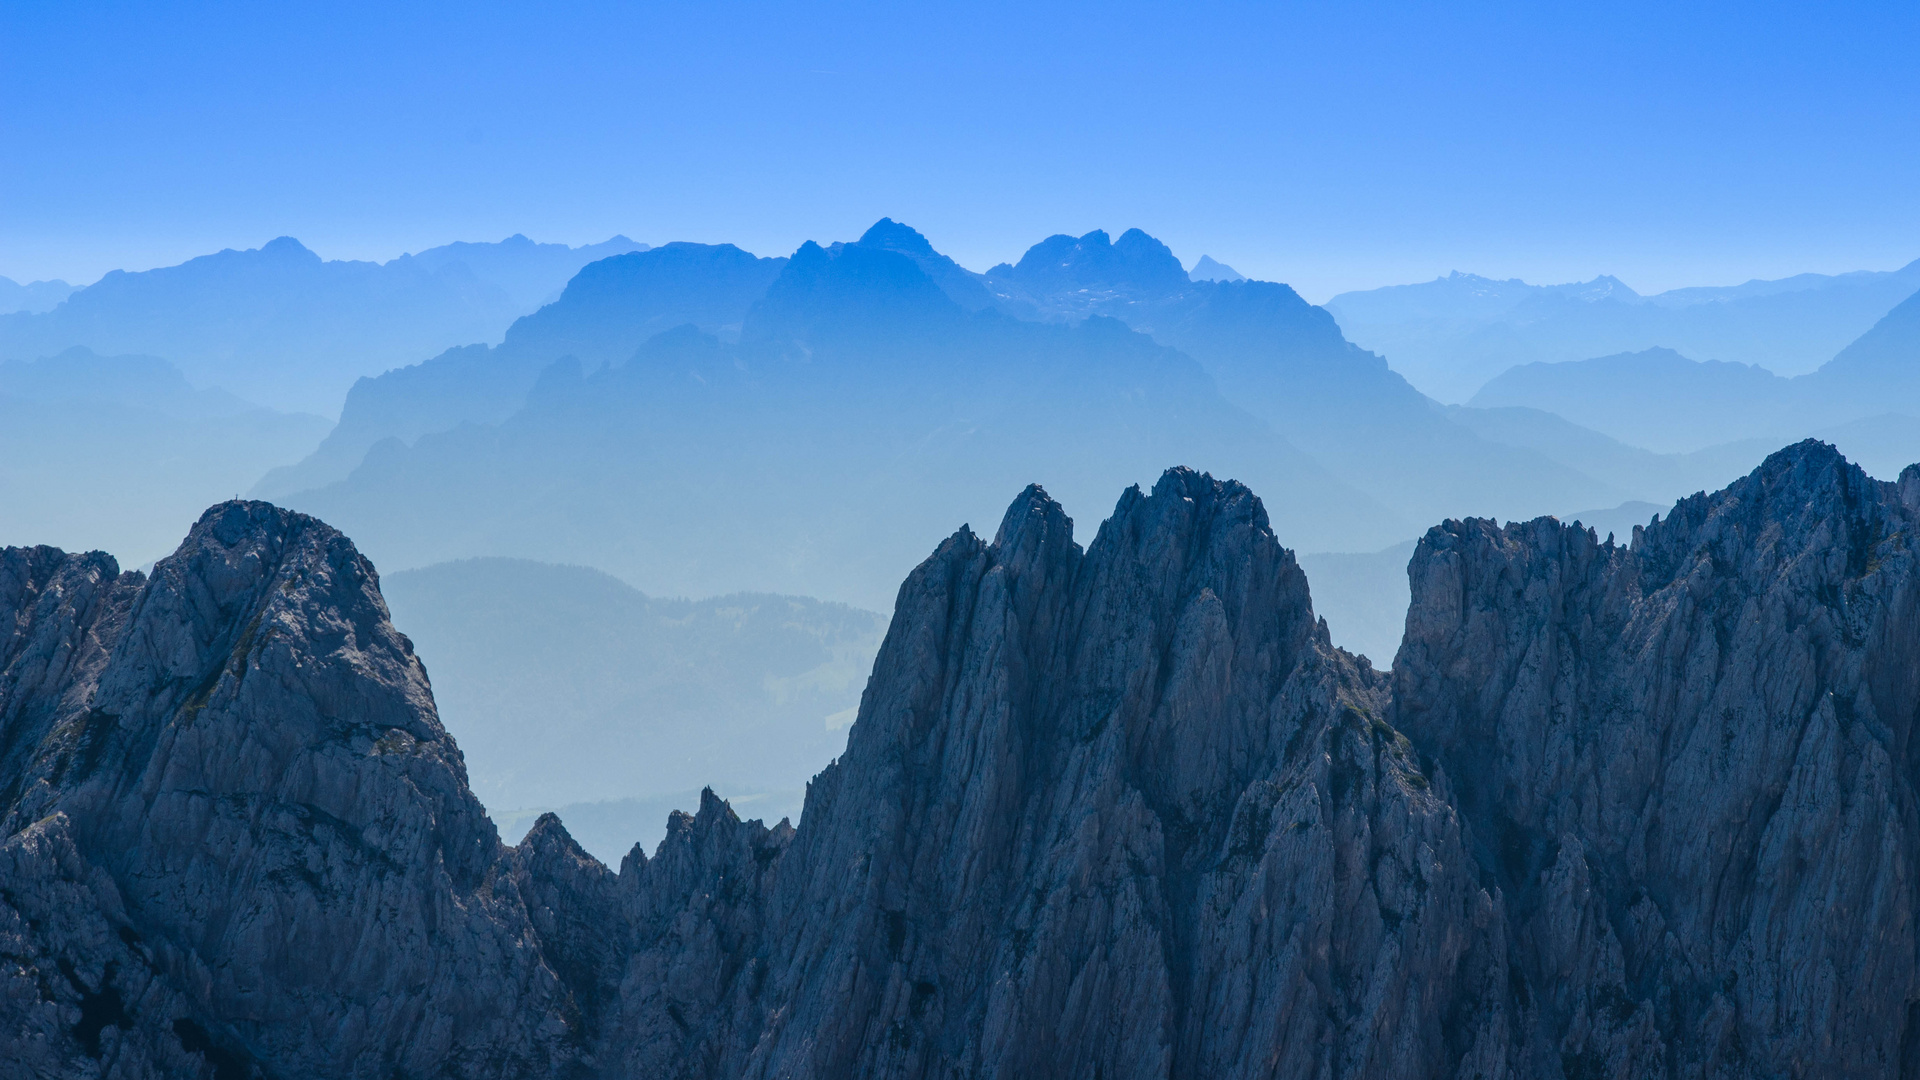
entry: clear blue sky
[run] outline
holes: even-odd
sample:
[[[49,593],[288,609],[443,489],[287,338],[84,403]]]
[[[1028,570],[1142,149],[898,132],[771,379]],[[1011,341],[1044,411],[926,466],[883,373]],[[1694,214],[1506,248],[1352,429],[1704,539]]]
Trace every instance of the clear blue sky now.
[[[1310,298],[1460,269],[1545,282],[1613,272],[1641,290],[1815,271],[1894,267],[1920,253],[1920,5],[1722,4],[648,4],[119,4],[4,0],[0,31],[0,275],[88,280],[113,267],[142,268],[291,233],[328,257],[382,258],[455,239],[495,239],[514,232],[575,243],[606,238],[724,240],[776,255],[807,239],[849,238],[882,214],[913,223],[963,263],[980,270],[1050,233],[1143,226],[1189,261],[1206,252],[1255,275],[1294,282]]]

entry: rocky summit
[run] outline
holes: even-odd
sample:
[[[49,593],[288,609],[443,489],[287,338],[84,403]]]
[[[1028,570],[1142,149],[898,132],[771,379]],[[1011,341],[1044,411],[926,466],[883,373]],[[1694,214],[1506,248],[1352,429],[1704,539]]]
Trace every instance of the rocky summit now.
[[[1447,521],[1414,552],[1406,636],[1390,674],[1331,646],[1301,571],[1246,488],[1179,468],[1127,494],[1084,549],[1060,507],[1036,486],[1016,499],[991,542],[961,528],[906,580],[844,754],[812,783],[800,827],[742,821],[714,794],[614,871],[586,855],[551,815],[510,848],[477,804],[409,641],[390,624],[373,567],[326,524],[258,502],[216,505],[149,577],[47,547],[0,551],[0,1076],[149,1078],[654,1077],[683,1078],[1743,1077],[1920,1075],[1918,719],[1920,715],[1920,466],[1882,484],[1812,441],[1787,448],[1725,491],[1691,498],[1623,544],[1558,522]]]

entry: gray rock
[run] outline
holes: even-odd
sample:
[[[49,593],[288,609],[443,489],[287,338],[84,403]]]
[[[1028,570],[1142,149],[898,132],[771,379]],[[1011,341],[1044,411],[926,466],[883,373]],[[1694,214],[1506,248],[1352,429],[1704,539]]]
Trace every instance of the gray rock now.
[[[1914,535],[1920,467],[1909,468],[1897,485],[1873,481],[1823,443],[1788,447],[1720,494],[1693,496],[1623,547],[1547,519],[1499,528],[1486,521],[1450,522],[1427,533],[1411,563],[1413,601],[1395,671],[1394,723],[1447,768],[1482,866],[1505,895],[1517,1014],[1526,1016],[1528,1069],[1572,1076],[1913,1076],[1916,1034],[1915,866],[1920,857],[1913,756],[1920,692]]]
[[[257,502],[215,506],[149,581],[99,556],[10,548],[0,559],[0,1059],[25,1076],[1209,1077],[1912,1076],[1916,1024],[1914,719],[1920,712],[1913,541],[1920,468],[1880,485],[1819,444],[1800,444],[1721,494],[1691,498],[1624,547],[1556,522],[1447,522],[1415,551],[1406,639],[1390,676],[1332,647],[1303,577],[1246,488],[1180,469],[1126,496],[1084,550],[1057,503],[1030,487],[989,542],[962,528],[907,579],[844,755],[812,783],[801,828],[742,820],[715,794],[610,871],[546,816],[516,849],[503,846],[472,796],[410,644],[389,625],[372,568],[331,528]]]
[[[660,1076],[1261,1076],[1445,1074],[1504,1045],[1497,904],[1476,882],[1451,809],[1386,722],[1385,679],[1332,647],[1310,611],[1304,574],[1274,539],[1258,501],[1242,487],[1175,469],[1148,495],[1130,490],[1088,550],[1078,548],[1062,510],[1036,488],[1017,500],[991,545],[962,529],[907,580],[845,755],[812,785],[802,828],[762,876],[775,878],[755,962],[766,963],[764,990],[725,1019],[739,1034],[697,1070],[668,1056],[643,1059]],[[1435,994],[1474,1001],[1474,1015],[1450,1033]]]

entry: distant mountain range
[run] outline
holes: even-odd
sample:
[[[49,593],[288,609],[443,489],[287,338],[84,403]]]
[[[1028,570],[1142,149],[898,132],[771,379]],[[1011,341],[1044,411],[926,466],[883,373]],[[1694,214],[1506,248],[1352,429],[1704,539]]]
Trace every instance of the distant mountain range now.
[[[1891,476],[1915,457],[1886,462],[1873,445],[1904,426],[1912,432],[1903,443],[1920,452],[1920,294],[1907,298],[1816,371],[1789,379],[1750,365],[1694,361],[1667,348],[1573,362],[1528,364],[1510,369],[1486,384],[1471,400],[1476,407],[1523,406],[1545,410],[1628,443],[1663,451],[1685,452],[1744,439],[1764,446],[1811,434],[1834,442],[1877,475]]]
[[[49,310],[67,298],[77,287],[60,280],[43,280],[22,284],[5,277],[0,277],[0,314],[8,314],[16,312],[39,312]]]
[[[1540,286],[1457,273],[1430,282],[1340,294],[1326,304],[1350,339],[1387,357],[1394,369],[1441,402],[1463,402],[1499,373],[1516,365],[1573,361],[1664,346],[1698,359],[1760,366],[1788,377],[1818,368],[1920,287],[1920,260],[1895,271],[1798,276],[1727,287],[1684,288],[1644,297],[1610,276],[1579,284]]]
[[[411,441],[380,441],[345,481],[283,497],[355,528],[387,566],[407,567],[484,553],[595,565],[660,594],[705,595],[744,590],[805,594],[886,610],[894,581],[932,537],[952,530],[954,513],[986,519],[999,492],[1042,477],[1076,502],[1153,475],[1167,460],[1207,460],[1285,492],[1278,520],[1319,548],[1357,541],[1378,548],[1412,527],[1336,477],[1261,419],[1225,401],[1199,363],[1110,318],[1069,325],[1015,319],[982,287],[971,311],[949,295],[973,279],[953,278],[944,290],[913,256],[894,249],[902,240],[885,227],[869,239],[825,248],[808,243],[785,263],[743,320],[736,343],[688,324],[654,336],[622,363],[597,366],[568,357],[545,368],[517,411],[501,421],[468,423]],[[494,379],[483,364],[489,357],[462,353],[436,360],[452,383]],[[662,308],[658,277],[634,273],[624,308],[644,312]],[[586,274],[539,319],[592,310],[573,296]],[[420,408],[455,395],[437,388],[414,397]],[[632,260],[636,269],[665,256],[650,251]]]
[[[1305,302],[1289,286],[1269,282],[1191,282],[1166,246],[1137,229],[1111,242],[1100,230],[1081,237],[1055,236],[1032,248],[1017,265],[995,267],[986,275],[996,293],[1054,319],[1111,316],[1193,357],[1205,367],[1226,399],[1266,421],[1346,483],[1412,522],[1478,513],[1511,518],[1644,497],[1551,457],[1489,439],[1449,419],[1444,409],[1410,385],[1381,358],[1348,342],[1328,312]]]
[[[43,311],[29,306],[0,317],[0,359],[37,359],[80,345],[103,354],[155,355],[176,364],[196,386],[217,386],[277,409],[335,415],[354,379],[425,359],[453,345],[495,341],[512,321],[551,297],[586,263],[646,247],[621,237],[581,248],[536,243],[519,235],[495,244],[452,244],[382,263],[324,260],[289,236],[255,249],[222,251],[175,266],[140,272],[115,271]]]
[[[80,549],[107,549],[135,565],[161,557],[179,543],[179,519],[195,507],[245,491],[265,466],[298,460],[313,450],[330,425],[319,416],[271,411],[220,390],[195,390],[173,364],[151,356],[100,356],[82,347],[42,360],[0,362],[0,544],[57,543]]]
[[[1347,340],[1334,316],[1281,284],[1247,280],[1205,256],[1189,272],[1163,243],[1138,230],[1052,236],[982,275],[958,266],[909,226],[884,218],[858,239],[767,259],[724,244],[632,245],[452,244],[382,264],[325,262],[290,239],[143,274],[112,275],[44,315],[0,316],[0,344],[66,327],[132,327],[154,341],[233,343],[252,333],[302,355],[276,367],[260,352],[199,361],[227,381],[185,374],[180,387],[356,378],[337,424],[312,453],[315,424],[303,419],[226,464],[210,457],[174,486],[200,499],[241,489],[316,511],[350,529],[391,568],[494,555],[595,566],[665,595],[802,594],[887,610],[887,587],[959,506],[983,517],[1006,486],[1042,479],[1071,507],[1179,461],[1253,481],[1274,495],[1275,529],[1305,552],[1378,552],[1418,534],[1420,522],[1478,514],[1508,519],[1642,503],[1660,506],[1741,475],[1782,439],[1819,433],[1879,472],[1920,454],[1920,426],[1905,418],[1912,311],[1902,306],[1818,375],[1790,381],[1748,364],[1693,362],[1671,351],[1514,369],[1466,406],[1446,406],[1421,393],[1383,358]],[[1884,293],[1901,275],[1863,274],[1640,297],[1614,279],[1548,288],[1464,278],[1341,298],[1350,307],[1494,320],[1571,303],[1590,313],[1614,304],[1679,311]],[[532,305],[544,289],[559,295],[485,342],[416,352],[404,366],[382,361],[412,346],[343,347],[407,324],[399,339],[459,341],[460,295]],[[136,557],[165,545],[114,526],[39,518],[43,534]],[[1331,597],[1322,606],[1336,627],[1383,641],[1388,621]],[[96,394],[142,407],[132,369],[94,373]],[[1814,386],[1836,408],[1806,409]]]
[[[392,437],[409,443],[424,434],[449,430],[463,423],[498,423],[518,411],[543,368],[567,356],[593,370],[626,360],[645,341],[664,330],[685,324],[736,341],[748,309],[765,293],[787,260],[757,258],[731,245],[671,244],[596,260],[580,271],[555,302],[515,321],[499,346],[467,345],[451,348],[432,359],[357,380],[349,391],[339,424],[309,460],[268,473],[253,490],[257,497],[273,498],[345,479],[375,443]]]
[[[855,242],[805,246],[789,260],[759,259],[733,247],[677,244],[587,266],[553,304],[515,323],[500,346],[453,349],[431,361],[361,381],[321,453],[265,479],[255,491],[349,526],[385,565],[401,567],[493,554],[594,565],[661,593],[702,595],[747,589],[813,595],[885,610],[886,587],[958,505],[983,516],[1006,484],[1042,479],[1071,506],[1181,460],[1273,489],[1276,528],[1305,550],[1376,550],[1417,533],[1416,522],[1479,512],[1512,518],[1643,499],[1662,502],[1738,474],[1758,459],[1682,465],[1620,445],[1604,467],[1589,469],[1583,455],[1540,451],[1540,433],[1469,423],[1416,391],[1379,358],[1345,341],[1331,316],[1275,282],[1194,280],[1164,244],[1139,231],[1049,237],[1015,263],[974,275],[939,253],[915,230],[885,218]]]
[[[1443,407],[1343,335],[1331,315],[1276,282],[1195,280],[1164,245],[1141,231],[1052,237],[982,275],[961,268],[910,227],[884,218],[855,242],[805,246],[790,259],[761,259],[728,245],[673,244],[583,267],[556,302],[514,323],[499,346],[469,346],[359,382],[320,452],[263,480],[253,491],[349,527],[385,565],[399,568],[492,554],[595,566],[662,594],[707,595],[746,590],[819,596],[885,611],[886,586],[959,506],[983,517],[1004,486],[1042,479],[1071,507],[1179,460],[1274,490],[1275,529],[1304,551],[1378,551],[1418,533],[1418,521],[1482,514],[1510,519],[1639,502],[1663,505],[1751,470],[1766,448],[1744,443],[1692,454],[1653,453],[1538,408]],[[1380,619],[1325,605],[1336,627]]]
[[[1247,279],[1241,274],[1233,268],[1217,261],[1206,255],[1203,255],[1189,272],[1190,278],[1195,281],[1240,281]]]

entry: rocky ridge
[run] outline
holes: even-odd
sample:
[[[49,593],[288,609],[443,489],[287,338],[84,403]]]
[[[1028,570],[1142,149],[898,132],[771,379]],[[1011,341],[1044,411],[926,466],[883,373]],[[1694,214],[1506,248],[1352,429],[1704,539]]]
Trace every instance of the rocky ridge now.
[[[552,816],[506,847],[472,797],[412,646],[389,624],[372,567],[332,528],[258,502],[215,506],[149,580],[100,556],[8,548],[0,558],[0,1055],[21,1076],[1333,1077],[1916,1075],[1914,719],[1920,711],[1914,554],[1920,467],[1886,485],[1806,442],[1721,493],[1693,497],[1624,546],[1555,522],[1448,521],[1415,550],[1407,636],[1390,674],[1331,647],[1299,568],[1244,487],[1179,469],[1126,496],[1084,549],[1060,507],[1035,487],[1016,500],[990,543],[963,527],[907,578],[843,757],[814,780],[801,827],[743,822],[713,794],[613,871],[588,857]]]

